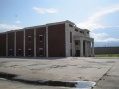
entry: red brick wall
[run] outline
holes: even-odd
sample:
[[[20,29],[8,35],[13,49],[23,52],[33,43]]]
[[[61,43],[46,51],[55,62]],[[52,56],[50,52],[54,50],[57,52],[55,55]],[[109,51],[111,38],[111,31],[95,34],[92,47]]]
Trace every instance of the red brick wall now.
[[[8,56],[14,56],[14,32],[10,32],[9,34],[8,32]],[[10,50],[11,49],[13,50]]]
[[[24,42],[23,38],[24,40],[24,35],[23,31],[20,31],[16,32],[16,56],[23,56],[23,40]],[[21,49],[21,55],[19,55],[19,49]]]
[[[48,26],[48,46],[49,50],[48,48],[49,57],[65,57],[65,24],[57,24],[59,25],[54,25]]]
[[[49,57],[65,57],[65,24],[57,24],[59,25],[54,25],[48,26],[48,51]],[[45,35],[46,31],[46,27],[41,27],[36,29],[36,56],[41,56],[39,55],[40,53],[39,48],[43,48],[43,56],[46,56],[46,33]],[[26,29],[25,32],[25,52],[26,56],[30,56],[28,54],[28,49],[31,49],[31,56],[34,56],[34,29]],[[16,56],[19,56],[19,52],[18,49],[21,49],[21,56],[23,56],[23,50],[24,52],[23,48],[24,38],[23,34],[24,35],[23,31],[20,31],[16,32]],[[12,55],[11,54],[11,52],[13,57],[14,55],[14,32],[9,32],[8,35],[8,56]],[[0,56],[5,56],[6,54],[6,35],[4,34],[5,35],[0,35]],[[41,43],[39,40],[39,35],[43,35],[43,40]],[[31,40],[29,43],[29,38],[27,37],[31,36]],[[11,49],[13,50],[10,50]]]
[[[40,27],[42,28],[37,28],[36,31],[36,55],[37,57],[40,56],[40,52],[39,48],[43,48],[43,56],[46,56],[46,37],[45,33],[46,31],[46,27]],[[38,40],[40,39],[39,35],[43,35],[43,41],[41,42]]]
[[[30,56],[28,54],[28,49],[31,49],[31,56],[34,56],[34,29],[27,29],[25,32],[25,49],[26,51],[25,52],[26,56]],[[28,36],[31,36],[31,42],[28,41]]]
[[[6,56],[6,34],[0,34],[0,56]]]

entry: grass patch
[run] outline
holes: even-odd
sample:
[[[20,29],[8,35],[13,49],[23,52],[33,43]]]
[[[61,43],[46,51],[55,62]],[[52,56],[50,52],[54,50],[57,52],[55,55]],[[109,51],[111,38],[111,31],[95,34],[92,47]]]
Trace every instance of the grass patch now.
[[[119,57],[119,54],[98,54],[96,55],[94,56],[96,57]]]

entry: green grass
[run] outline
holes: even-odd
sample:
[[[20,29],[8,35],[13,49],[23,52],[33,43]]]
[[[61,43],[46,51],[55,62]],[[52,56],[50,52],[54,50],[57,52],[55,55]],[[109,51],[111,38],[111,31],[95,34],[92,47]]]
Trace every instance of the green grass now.
[[[94,56],[96,57],[119,57],[119,54],[98,54],[96,55]]]

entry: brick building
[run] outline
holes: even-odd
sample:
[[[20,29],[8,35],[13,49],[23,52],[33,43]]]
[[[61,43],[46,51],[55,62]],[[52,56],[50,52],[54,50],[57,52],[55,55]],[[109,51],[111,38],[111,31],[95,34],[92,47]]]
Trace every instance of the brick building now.
[[[80,57],[87,56],[94,56],[94,40],[95,39],[91,38],[90,39],[89,30],[85,29],[81,29],[77,27],[76,26],[73,22],[67,20],[67,21],[52,23],[48,23],[50,24],[36,26],[23,28],[24,29],[14,30],[9,31],[2,33],[0,33],[0,56],[23,56],[40,57],[61,57],[78,56],[82,56]]]

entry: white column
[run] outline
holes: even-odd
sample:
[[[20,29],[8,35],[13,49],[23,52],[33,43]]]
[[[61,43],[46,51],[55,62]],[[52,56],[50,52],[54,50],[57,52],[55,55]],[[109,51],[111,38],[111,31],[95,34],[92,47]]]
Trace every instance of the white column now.
[[[8,33],[6,33],[6,56],[8,56]]]
[[[94,56],[94,42],[92,42],[92,56]]]
[[[24,58],[25,56],[25,28],[24,31],[24,39],[23,46],[24,48],[23,47],[24,51]]]
[[[88,56],[87,53],[87,41],[85,41],[85,56],[87,57]]]
[[[36,57],[36,29],[34,29],[34,57]]]
[[[48,25],[46,25],[46,57],[48,57]]]
[[[72,53],[74,57],[75,55],[75,40],[72,40]]]
[[[65,24],[65,54],[66,52],[65,56],[67,57],[70,57],[70,29],[69,31],[70,27],[69,29],[69,23],[67,21]]]
[[[80,56],[83,57],[83,40],[81,38],[80,43]]]
[[[16,30],[14,33],[14,56],[16,56]]]

